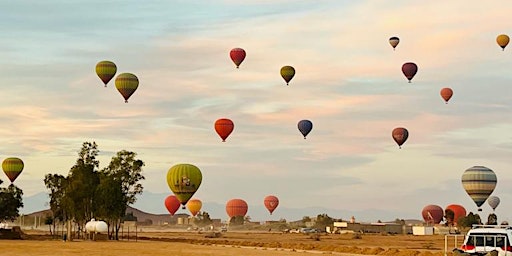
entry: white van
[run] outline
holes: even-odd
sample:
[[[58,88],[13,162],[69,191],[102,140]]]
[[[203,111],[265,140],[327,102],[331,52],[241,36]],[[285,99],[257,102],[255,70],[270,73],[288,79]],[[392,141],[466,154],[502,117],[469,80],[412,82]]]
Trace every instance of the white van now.
[[[512,227],[507,225],[473,225],[472,229],[469,230],[465,237],[463,245],[462,244],[461,248],[463,252],[472,255],[484,255],[495,250],[499,256],[512,256],[512,247],[511,243],[512,239]]]

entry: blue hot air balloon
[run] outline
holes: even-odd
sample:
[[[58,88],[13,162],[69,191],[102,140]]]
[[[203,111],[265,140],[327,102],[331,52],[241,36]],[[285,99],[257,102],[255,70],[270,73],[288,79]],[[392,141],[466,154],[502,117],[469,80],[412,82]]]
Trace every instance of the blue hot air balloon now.
[[[302,120],[298,122],[298,128],[300,132],[301,132],[304,137],[305,140],[306,138],[306,137],[311,131],[313,127],[313,125],[311,121],[307,120]]]

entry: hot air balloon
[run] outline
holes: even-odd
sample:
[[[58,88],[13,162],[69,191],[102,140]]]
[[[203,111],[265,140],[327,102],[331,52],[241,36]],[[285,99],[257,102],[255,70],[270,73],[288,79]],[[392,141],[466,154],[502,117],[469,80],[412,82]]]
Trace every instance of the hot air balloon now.
[[[456,204],[450,204],[445,208],[445,216],[449,216],[446,213],[449,210],[453,212],[453,219],[446,218],[448,223],[452,224],[452,225],[456,226],[460,218],[465,217],[466,215],[466,210],[463,206]]]
[[[192,215],[192,216],[196,216],[201,209],[202,205],[202,202],[198,199],[192,199],[188,201],[186,206]]]
[[[462,183],[463,187],[467,193],[472,199],[478,207],[478,211],[483,211],[480,207],[487,199],[495,189],[497,181],[497,178],[494,172],[490,169],[486,167],[482,166],[473,166],[465,171],[462,176]]]
[[[442,88],[440,92],[441,97],[443,98],[446,104],[447,104],[450,99],[451,98],[453,94],[453,90],[450,88]]]
[[[443,209],[440,206],[436,205],[428,205],[423,208],[421,213],[423,218],[426,223],[433,224],[438,224],[442,221],[444,212],[443,213]]]
[[[239,68],[239,65],[242,63],[246,56],[246,53],[244,49],[240,48],[235,48],[230,51],[230,57],[236,66],[236,68]]]
[[[167,177],[167,182],[170,189],[176,196],[177,198],[183,206],[182,209],[185,209],[185,206],[191,197],[192,197],[199,187],[202,181],[202,174],[199,168],[194,165],[190,164],[178,164],[173,166],[168,170]]]
[[[490,205],[493,210],[494,212],[495,210],[500,203],[500,198],[496,196],[490,196],[487,200],[488,204]]]
[[[295,73],[295,69],[291,66],[283,66],[280,71],[280,73],[283,79],[285,80],[287,85],[288,85],[292,78],[294,77]]]
[[[408,62],[403,64],[402,69],[403,74],[405,75],[409,82],[410,84],[411,82],[411,81],[417,72],[418,68],[416,64],[411,62]]]
[[[248,206],[246,202],[244,200],[240,199],[230,199],[226,204],[226,211],[228,215],[230,218],[238,216],[245,216],[248,210]]]
[[[269,195],[264,198],[264,204],[267,209],[270,213],[270,215],[272,215],[273,211],[277,208],[279,204],[279,200],[276,196],[270,195]]]
[[[117,67],[116,67],[115,63],[105,60],[97,63],[96,68],[95,67],[97,76],[101,79],[105,86],[106,87],[108,82],[114,77],[117,71]]]
[[[304,137],[305,140],[307,138],[305,137],[309,134],[313,127],[313,123],[311,121],[307,120],[302,120],[298,122],[298,128],[300,132],[301,132]]]
[[[134,74],[128,73],[122,73],[117,76],[115,81],[115,85],[117,89],[123,97],[125,99],[125,103],[128,103],[128,100],[133,93],[137,90],[139,84],[139,80],[138,79]]]
[[[496,40],[498,44],[502,49],[504,51],[505,48],[508,44],[510,40],[509,36],[504,34],[502,34],[497,36]]]
[[[389,37],[389,42],[390,44],[393,48],[394,51],[396,47],[399,43],[399,38],[397,37],[391,37],[390,39]]]
[[[13,183],[21,173],[24,167],[24,163],[23,162],[20,158],[15,157],[11,157],[5,159],[2,164],[2,168],[4,172],[10,181]]]
[[[172,216],[173,216],[180,207],[180,202],[175,195],[171,195],[167,196],[164,202],[164,204],[166,208]]]
[[[224,143],[227,138],[232,132],[234,128],[234,124],[230,119],[222,118],[215,121],[214,127],[217,133],[221,138]]]
[[[406,128],[400,127],[396,127],[398,128],[393,129],[392,133],[392,137],[398,145],[400,149],[402,144],[403,145],[406,141],[408,137],[408,131]]]

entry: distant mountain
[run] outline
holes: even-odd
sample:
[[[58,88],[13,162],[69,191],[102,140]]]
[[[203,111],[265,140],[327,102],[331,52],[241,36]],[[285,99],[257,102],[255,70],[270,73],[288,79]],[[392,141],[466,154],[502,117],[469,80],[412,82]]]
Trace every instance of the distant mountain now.
[[[48,194],[44,192],[41,192],[31,196],[23,196],[23,201],[24,207],[20,210],[20,214],[27,214],[49,208],[49,202],[50,200]]]

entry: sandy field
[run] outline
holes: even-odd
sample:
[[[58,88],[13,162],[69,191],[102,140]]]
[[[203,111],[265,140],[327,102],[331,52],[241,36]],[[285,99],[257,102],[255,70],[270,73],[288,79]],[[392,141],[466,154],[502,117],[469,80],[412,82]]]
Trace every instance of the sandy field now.
[[[445,235],[423,236],[366,234],[356,237],[352,234],[323,234],[319,236],[303,234],[240,232],[221,233],[221,237],[209,238],[210,232],[144,232],[138,234],[138,241],[129,240],[113,241],[98,241],[76,240],[72,242],[64,242],[60,240],[52,240],[48,237],[29,233],[25,240],[0,240],[0,255],[16,256],[21,255],[110,255],[114,256],[137,255],[148,255],[152,256],[161,255],[186,256],[191,255],[261,256],[280,255],[284,256],[293,255],[297,256],[321,254],[346,255],[382,255],[405,256],[423,256],[444,255]],[[450,237],[448,248],[449,253],[454,247],[454,238]],[[463,239],[459,237],[459,246]]]

